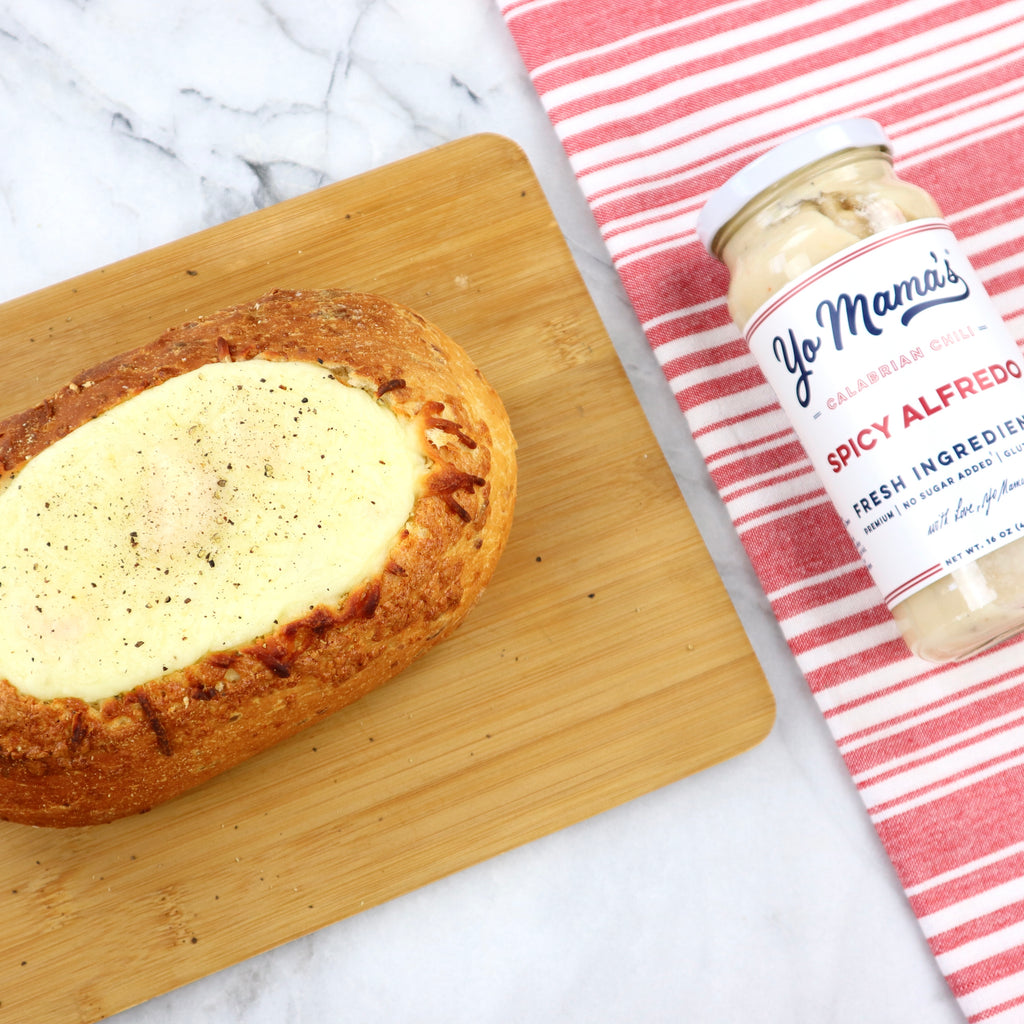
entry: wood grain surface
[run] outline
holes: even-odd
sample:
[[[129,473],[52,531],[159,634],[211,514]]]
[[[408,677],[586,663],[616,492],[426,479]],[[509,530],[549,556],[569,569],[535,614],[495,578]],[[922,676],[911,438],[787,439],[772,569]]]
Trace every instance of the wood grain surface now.
[[[0,1022],[91,1022],[685,776],[753,746],[769,731],[775,712],[770,691],[524,155],[505,138],[481,134],[247,216],[0,306],[0,416],[29,407],[98,359],[152,340],[164,328],[277,287],[336,287],[375,292],[411,306],[433,320],[468,350],[506,401],[520,445],[520,496],[510,545],[486,594],[457,634],[387,686],[330,719],[189,795],[142,816],[91,829],[52,831],[0,824]]]

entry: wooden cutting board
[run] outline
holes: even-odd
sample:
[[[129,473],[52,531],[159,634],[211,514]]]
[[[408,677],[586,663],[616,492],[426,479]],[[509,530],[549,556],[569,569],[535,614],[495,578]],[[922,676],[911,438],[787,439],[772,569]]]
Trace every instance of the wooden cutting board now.
[[[0,306],[0,417],[28,407],[101,358],[151,340],[164,328],[277,287],[335,287],[377,292],[420,310],[465,346],[506,401],[520,445],[520,492],[512,540],[489,590],[459,632],[392,683],[311,730],[175,802],[142,816],[98,828],[50,832],[0,822],[0,1019],[15,1024],[96,1020],[692,773],[752,746],[769,731],[774,703],[740,625],[522,151],[503,138],[483,135],[468,138],[220,226]]]

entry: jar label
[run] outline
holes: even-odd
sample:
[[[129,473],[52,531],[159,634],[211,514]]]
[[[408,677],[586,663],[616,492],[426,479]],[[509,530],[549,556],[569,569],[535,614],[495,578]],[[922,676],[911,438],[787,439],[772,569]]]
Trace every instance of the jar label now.
[[[869,237],[795,279],[755,313],[745,332],[750,348],[781,403],[890,608],[955,569],[1024,535],[1024,358],[947,225],[942,220],[917,220]]]

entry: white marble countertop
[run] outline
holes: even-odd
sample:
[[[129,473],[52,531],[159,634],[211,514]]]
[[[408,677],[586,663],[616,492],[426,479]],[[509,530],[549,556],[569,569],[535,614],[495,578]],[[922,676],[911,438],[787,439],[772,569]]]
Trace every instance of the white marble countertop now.
[[[785,645],[615,276],[587,208],[492,0],[0,0],[0,300],[8,299],[255,209],[470,133],[489,130],[511,137],[527,152],[756,649],[779,705],[777,724],[762,745],[736,759],[124,1012],[117,1024],[332,1021],[444,1024],[527,1021],[842,1024],[950,1024],[963,1019],[932,958],[835,748]]]

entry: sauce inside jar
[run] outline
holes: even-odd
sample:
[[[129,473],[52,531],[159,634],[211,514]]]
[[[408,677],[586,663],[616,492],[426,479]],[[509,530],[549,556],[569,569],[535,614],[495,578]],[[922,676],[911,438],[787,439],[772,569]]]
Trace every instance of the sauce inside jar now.
[[[1004,443],[1024,405],[1020,355],[979,281],[959,251],[930,194],[895,175],[889,141],[880,126],[863,118],[831,123],[791,139],[744,168],[709,199],[697,226],[702,242],[730,269],[729,309],[787,413],[913,653],[936,663],[963,659],[1024,629],[1024,538],[1024,459]],[[961,342],[954,346],[940,341],[953,335]]]

